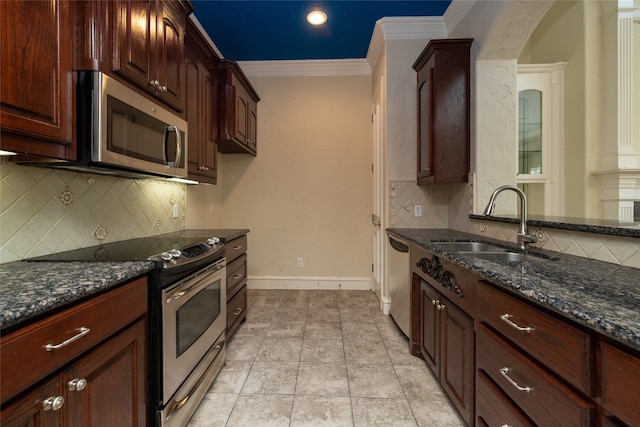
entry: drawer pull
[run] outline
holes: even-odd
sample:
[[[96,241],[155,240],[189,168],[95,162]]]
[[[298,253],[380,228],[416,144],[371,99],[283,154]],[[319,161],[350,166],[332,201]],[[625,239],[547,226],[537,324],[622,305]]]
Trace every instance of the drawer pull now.
[[[243,309],[244,308],[240,307],[235,310],[234,309],[233,315],[236,316],[240,314],[243,310]]]
[[[518,325],[510,320],[508,319],[512,316],[508,314],[502,314],[504,315],[500,315],[500,319],[506,323],[510,326],[519,331],[529,333],[535,329],[531,327],[522,327]]]
[[[233,277],[234,280],[237,280],[243,277],[243,274],[237,273],[239,274],[235,274]]]
[[[90,332],[90,329],[86,327],[82,327],[78,329],[79,333],[76,335],[66,340],[61,343],[56,345],[52,344],[47,344],[45,347],[46,351],[50,351],[58,349],[64,347],[86,335]]]
[[[239,245],[234,247],[233,246],[233,250],[237,250],[235,251],[243,249],[243,246]]]
[[[43,401],[43,407],[44,411],[52,411],[50,410],[56,411],[60,409],[64,405],[64,401],[65,401],[63,396],[51,396]]]
[[[530,393],[533,389],[530,387],[525,386],[525,387],[520,386],[520,385],[508,376],[509,369],[506,367],[500,369],[500,374],[504,376],[510,384],[514,386],[517,390],[527,392],[525,393]]]
[[[84,378],[76,378],[68,382],[68,390],[71,391],[81,391],[85,389],[87,385],[87,380]]]

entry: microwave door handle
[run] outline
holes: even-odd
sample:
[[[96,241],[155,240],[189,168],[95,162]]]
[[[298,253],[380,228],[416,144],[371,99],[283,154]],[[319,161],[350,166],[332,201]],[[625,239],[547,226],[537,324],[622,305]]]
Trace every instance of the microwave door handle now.
[[[181,156],[181,138],[178,126],[166,126],[165,131],[163,143],[163,158],[165,165],[173,167],[178,167]],[[169,132],[176,132],[176,154],[174,162],[168,162],[167,158],[168,156],[167,145]]]

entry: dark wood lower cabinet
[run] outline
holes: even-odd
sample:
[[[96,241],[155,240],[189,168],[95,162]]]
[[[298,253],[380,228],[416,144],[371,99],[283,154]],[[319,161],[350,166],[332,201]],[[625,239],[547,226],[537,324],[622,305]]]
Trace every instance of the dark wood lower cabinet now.
[[[421,299],[421,352],[427,363],[441,383],[445,391],[460,414],[467,423],[473,425],[474,393],[474,326],[472,318],[424,281],[420,279]]]
[[[55,399],[62,396],[58,377],[54,377],[46,381],[36,388],[14,403],[8,406],[3,406],[0,418],[0,424],[4,427],[28,427],[32,426],[43,427],[54,427],[63,425],[62,420],[62,415],[64,411],[49,409],[45,409],[44,402],[48,399]]]
[[[147,279],[142,277],[3,336],[0,346],[2,368],[0,425],[4,427],[51,426],[114,427],[145,427],[147,423],[147,329],[146,324],[147,302]],[[44,344],[55,344],[55,348],[45,348]]]
[[[67,387],[66,417],[70,425],[100,427],[123,426],[142,427],[146,426],[146,357],[145,322],[141,320],[77,362],[62,376],[62,385]],[[71,391],[70,383],[77,381],[86,379],[86,389]]]

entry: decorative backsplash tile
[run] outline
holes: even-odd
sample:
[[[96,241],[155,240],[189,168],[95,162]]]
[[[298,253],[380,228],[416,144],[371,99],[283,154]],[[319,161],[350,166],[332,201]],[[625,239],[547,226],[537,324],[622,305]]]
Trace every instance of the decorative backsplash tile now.
[[[426,192],[413,181],[390,181],[389,198],[389,221],[391,227],[406,228],[447,228],[448,224],[448,193],[446,187],[433,187],[432,191]],[[422,217],[415,217],[415,206],[420,206],[422,211]]]
[[[181,230],[185,228],[186,196],[185,184],[153,179],[143,179],[137,180],[38,167],[16,165],[3,159],[0,164],[0,263],[41,255],[111,242]],[[179,217],[173,218],[173,204],[178,204]]]

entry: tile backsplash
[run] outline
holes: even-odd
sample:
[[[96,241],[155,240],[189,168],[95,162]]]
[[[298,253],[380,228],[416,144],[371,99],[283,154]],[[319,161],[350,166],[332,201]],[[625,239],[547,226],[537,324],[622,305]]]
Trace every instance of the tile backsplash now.
[[[400,228],[448,228],[448,186],[434,186],[427,192],[414,181],[389,181],[389,223],[391,227]],[[419,217],[415,217],[415,207],[419,205],[423,215]]]
[[[185,229],[186,185],[154,179],[132,179],[31,166],[22,166],[11,163],[5,157],[0,164],[0,263],[18,260],[35,256],[157,234]],[[178,218],[174,218],[174,205],[177,205]]]

